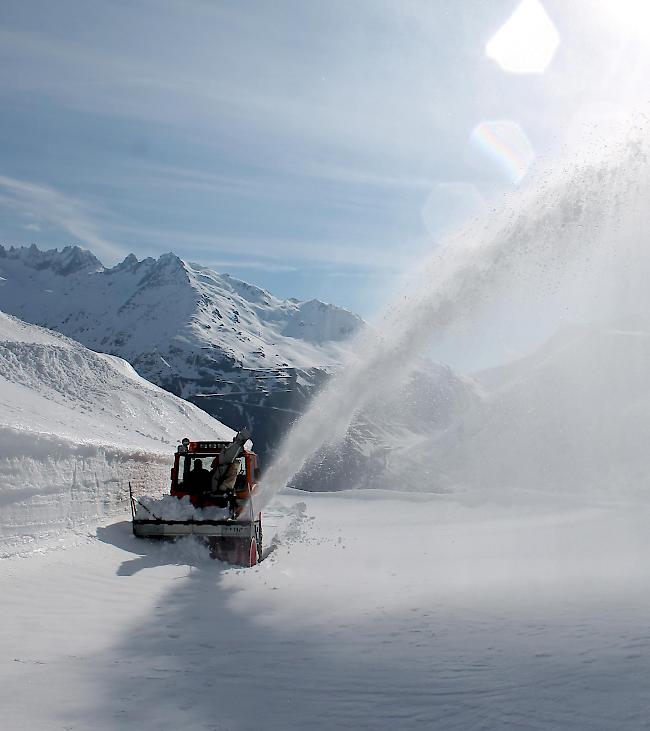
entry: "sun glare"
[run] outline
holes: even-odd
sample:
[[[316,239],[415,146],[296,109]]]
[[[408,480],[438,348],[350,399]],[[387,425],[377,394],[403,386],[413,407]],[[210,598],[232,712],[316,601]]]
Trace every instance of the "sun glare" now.
[[[511,16],[488,42],[486,46],[486,55],[497,63],[504,71],[521,74],[532,73],[543,73],[551,62],[560,41],[559,35],[552,21],[539,0],[522,0]]]
[[[650,0],[599,0],[598,5],[605,21],[613,25],[620,30],[632,35],[650,38]]]

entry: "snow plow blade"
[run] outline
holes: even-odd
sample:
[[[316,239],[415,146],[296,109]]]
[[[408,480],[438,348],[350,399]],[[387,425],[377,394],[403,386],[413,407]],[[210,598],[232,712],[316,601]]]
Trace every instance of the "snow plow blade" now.
[[[169,538],[190,535],[198,535],[212,537],[228,537],[239,538],[256,536],[254,524],[248,521],[183,520],[147,519],[141,520],[133,519],[133,534],[139,537],[156,538],[154,537]]]
[[[167,520],[158,518],[144,519],[135,519],[135,502],[132,498],[132,509],[133,513],[132,528],[134,536],[142,538],[171,540],[193,534],[208,545],[211,557],[236,566],[251,567],[262,561],[262,532],[261,519],[253,520],[196,520],[192,519],[182,520]]]

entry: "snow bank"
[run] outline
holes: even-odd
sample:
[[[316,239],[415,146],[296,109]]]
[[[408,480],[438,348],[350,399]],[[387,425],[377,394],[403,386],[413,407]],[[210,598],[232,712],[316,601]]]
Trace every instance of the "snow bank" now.
[[[130,480],[137,494],[145,491],[159,495],[168,487],[170,459],[178,441],[185,436],[228,440],[234,432],[192,405],[170,394],[139,377],[128,363],[118,358],[96,353],[65,337],[0,313],[0,554],[14,551],[22,546],[99,519],[116,511],[128,512],[128,484]]]

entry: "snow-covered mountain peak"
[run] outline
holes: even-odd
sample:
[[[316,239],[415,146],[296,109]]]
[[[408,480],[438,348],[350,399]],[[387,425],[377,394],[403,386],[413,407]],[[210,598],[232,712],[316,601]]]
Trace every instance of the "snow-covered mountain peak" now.
[[[104,269],[105,273],[118,276],[127,275],[136,275],[140,284],[155,285],[169,283],[188,284],[188,278],[184,261],[170,251],[156,259],[149,257],[139,260],[132,252],[121,262],[109,269]]]
[[[141,263],[132,252],[125,257],[123,261],[117,264],[109,270],[111,271],[116,272],[128,271],[132,271],[138,267]]]
[[[27,320],[58,329],[90,346],[101,350],[110,349],[111,343],[105,332],[116,327],[121,331],[119,341],[134,340],[134,348],[120,354],[132,359],[150,344],[159,347],[159,339],[192,341],[196,348],[219,348],[235,356],[236,361],[251,367],[283,367],[287,364],[305,367],[335,364],[341,360],[339,345],[364,325],[360,318],[345,309],[318,301],[284,300],[257,286],[197,264],[186,262],[171,252],[140,260],[132,253],[112,268],[105,268],[91,252],[76,246],[42,251],[33,245],[28,247],[0,249],[0,274],[3,278],[0,302],[7,310]],[[86,318],[92,312],[102,316],[95,334],[101,340],[91,341],[69,323]],[[130,322],[115,322],[128,313]]]
[[[159,352],[166,363],[171,363],[176,358],[164,355],[171,343],[194,354],[204,350],[224,355],[236,365],[251,368],[311,367],[338,364],[344,356],[341,348],[345,340],[364,324],[358,317],[344,309],[315,300],[304,302],[280,299],[264,289],[200,265],[185,262],[172,252],[140,260],[132,253],[113,268],[105,268],[91,252],[75,247],[43,252],[32,246],[0,250],[0,306],[21,318],[59,330],[98,350],[113,352],[136,363],[147,352]]]
[[[351,320],[347,311],[337,306],[324,303],[315,299],[307,301],[294,303],[296,308],[295,312],[281,333],[289,337],[299,338],[312,343],[321,343],[327,341],[339,341],[347,339],[358,329],[358,323]]]
[[[172,253],[140,261],[132,254],[110,269],[102,267],[93,256],[92,269],[61,276],[63,259],[34,249],[0,257],[0,309],[33,323],[62,332],[94,350],[120,356],[133,364],[137,372],[176,394],[192,400],[235,427],[252,426],[256,433],[256,444],[263,447],[282,431],[284,421],[295,417],[309,397],[309,392],[331,371],[347,359],[349,348],[347,337],[363,327],[363,322],[350,311],[314,300],[306,302],[281,299],[263,289],[199,265],[188,263]]]
[[[143,277],[140,281],[141,286],[153,287],[169,285],[176,285],[180,287],[186,287],[189,282],[188,274],[185,263],[177,256],[171,252],[161,255],[157,260],[147,259],[142,262]]]
[[[269,305],[274,298],[267,290],[235,278],[226,273],[221,275],[222,281],[231,288],[233,292],[253,303],[264,304]]]
[[[26,266],[36,270],[50,270],[54,273],[61,276],[83,272],[91,273],[104,270],[103,266],[93,253],[76,245],[64,247],[61,251],[57,249],[42,251],[34,244],[27,247],[11,247],[7,249],[0,245],[0,258],[13,259],[21,262]]]

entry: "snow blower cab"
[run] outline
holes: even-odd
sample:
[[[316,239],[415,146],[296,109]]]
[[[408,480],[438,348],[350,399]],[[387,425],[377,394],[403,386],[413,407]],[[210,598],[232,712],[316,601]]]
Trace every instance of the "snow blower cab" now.
[[[212,557],[235,565],[250,566],[257,564],[262,554],[262,537],[261,514],[254,511],[253,504],[259,473],[256,454],[245,447],[251,435],[247,429],[243,429],[230,441],[191,441],[185,438],[177,449],[171,471],[171,487],[169,496],[156,500],[144,497],[136,499],[131,493],[133,529],[135,536],[153,538],[174,538],[192,534],[202,538],[208,543]]]

